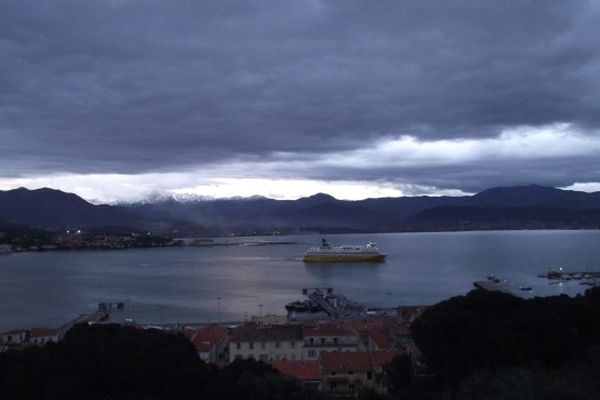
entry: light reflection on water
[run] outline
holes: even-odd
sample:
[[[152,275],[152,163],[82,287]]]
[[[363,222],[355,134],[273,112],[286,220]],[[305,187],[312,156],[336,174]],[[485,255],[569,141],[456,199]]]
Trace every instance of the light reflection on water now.
[[[327,235],[327,239],[333,244],[363,244],[372,239],[389,256],[385,263],[364,263],[304,264],[301,260],[304,249],[320,242],[320,236],[314,235],[273,238],[295,243],[287,245],[265,246],[222,246],[170,249],[141,249],[137,250],[28,253],[0,256],[0,330],[38,325],[56,326],[81,313],[94,311],[99,302],[126,301],[125,310],[114,316],[119,318],[132,317],[139,322],[155,323],[176,322],[202,322],[216,320],[220,296],[221,320],[238,320],[259,313],[258,304],[263,304],[262,313],[285,313],[284,306],[287,302],[301,298],[301,287],[330,287],[354,300],[375,306],[394,304],[430,304],[471,290],[473,282],[493,273],[507,279],[507,285],[523,295],[575,294],[587,288],[574,282],[553,286],[536,276],[550,268],[564,267],[568,270],[600,270],[600,231],[510,231],[492,232]],[[517,290],[522,286],[532,286],[532,294]]]

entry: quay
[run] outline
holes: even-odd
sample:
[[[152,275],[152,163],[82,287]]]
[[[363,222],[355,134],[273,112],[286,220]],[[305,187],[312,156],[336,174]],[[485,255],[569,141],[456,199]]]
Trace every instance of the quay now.
[[[484,281],[475,281],[473,284],[476,288],[491,292],[499,292],[507,294],[516,297],[522,297],[517,295],[517,294],[498,283],[490,280]]]
[[[317,293],[312,292],[306,294],[309,300],[313,301],[320,307],[329,315],[335,318],[337,318],[342,314],[341,310],[336,308],[327,301],[325,299],[322,295],[318,295]]]
[[[122,310],[124,307],[124,302],[112,302],[104,303],[106,302],[102,302],[98,304],[98,311],[100,311],[108,313],[109,310],[113,309],[113,307],[119,309],[117,310]]]
[[[570,272],[563,271],[561,266],[558,271],[552,270],[553,269],[548,270],[546,274],[539,276],[541,277],[545,277],[549,280],[557,282],[565,282],[573,280],[578,281],[580,285],[600,286],[600,272],[596,271]]]
[[[94,313],[88,314],[82,314],[77,317],[71,321],[63,325],[59,330],[58,334],[59,340],[63,338],[66,333],[74,326],[78,324],[85,323],[94,323],[105,320],[108,316],[108,313],[104,311],[99,310]]]
[[[352,301],[344,296],[333,292],[333,288],[303,288],[302,293],[312,302],[322,309],[325,313],[334,319],[354,317],[361,315],[365,315],[367,311],[367,307],[359,303]]]

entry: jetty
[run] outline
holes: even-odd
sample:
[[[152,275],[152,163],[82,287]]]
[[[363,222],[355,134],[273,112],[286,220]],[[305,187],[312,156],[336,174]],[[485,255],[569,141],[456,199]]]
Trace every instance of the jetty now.
[[[85,323],[94,323],[105,320],[109,316],[107,312],[99,310],[94,313],[88,314],[82,314],[70,321],[63,325],[59,330],[58,335],[60,341],[68,331],[73,327],[78,324]]]
[[[108,313],[108,311],[113,309],[114,308],[121,310],[124,308],[124,302],[112,302],[104,303],[106,302],[102,302],[98,304],[98,311]]]
[[[491,280],[487,280],[483,281],[475,281],[473,284],[476,288],[491,292],[499,292],[507,294],[516,297],[521,297],[512,291],[498,283]]]
[[[312,302],[322,309],[326,314],[335,319],[355,316],[366,313],[367,308],[362,304],[352,301],[344,296],[333,292],[333,288],[303,288],[302,293]]]

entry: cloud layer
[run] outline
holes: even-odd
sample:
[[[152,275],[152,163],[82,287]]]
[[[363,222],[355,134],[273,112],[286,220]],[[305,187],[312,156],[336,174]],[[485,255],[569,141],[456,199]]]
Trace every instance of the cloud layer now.
[[[18,182],[52,182],[65,185],[78,177],[99,192],[100,182],[111,177],[141,182],[151,191],[200,188],[210,179],[256,179],[321,182],[372,182],[378,189],[364,189],[364,193],[389,188],[404,193],[408,187],[473,191],[500,184],[539,183],[561,186],[600,181],[598,136],[600,131],[600,52],[598,45],[600,8],[594,1],[386,1],[373,3],[356,1],[145,1],[119,0],[100,2],[9,0],[0,3],[0,185],[7,188]],[[185,176],[178,188],[159,180]]]

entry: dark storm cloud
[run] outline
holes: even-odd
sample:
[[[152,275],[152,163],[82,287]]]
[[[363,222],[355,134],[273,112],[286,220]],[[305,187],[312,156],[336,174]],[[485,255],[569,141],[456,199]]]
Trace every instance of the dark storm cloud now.
[[[4,176],[58,172],[89,173],[135,173],[179,170],[227,160],[265,160],[273,151],[311,154],[353,150],[382,139],[408,134],[422,140],[492,137],[516,125],[543,126],[559,122],[571,123],[584,133],[593,134],[600,125],[600,51],[596,41],[600,34],[600,8],[593,1],[400,1],[378,2],[338,1],[40,1],[6,0],[0,2],[0,175]],[[308,169],[304,175],[328,179],[379,178],[462,188],[501,183],[510,175],[494,175],[494,166],[479,162],[450,167],[389,168],[332,170],[331,174]],[[589,159],[572,162],[559,160],[556,165],[536,169],[537,161],[520,160],[513,165],[515,178],[555,184],[590,178]]]

